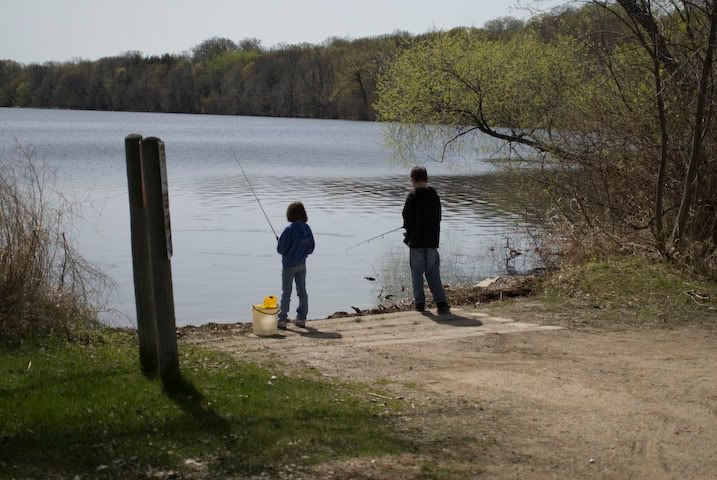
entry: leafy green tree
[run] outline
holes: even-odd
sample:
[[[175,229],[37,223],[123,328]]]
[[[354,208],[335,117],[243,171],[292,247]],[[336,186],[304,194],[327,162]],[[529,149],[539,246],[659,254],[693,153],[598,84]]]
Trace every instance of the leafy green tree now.
[[[548,134],[557,128],[565,127],[565,113],[584,88],[584,75],[578,67],[572,44],[547,44],[528,36],[506,42],[483,40],[480,35],[469,32],[458,32],[451,35],[436,36],[420,42],[399,54],[384,72],[378,86],[379,100],[376,104],[380,120],[394,123],[393,136],[409,149],[398,151],[413,157],[416,148],[423,148],[435,140],[426,135],[425,125],[446,125],[453,134],[444,140],[449,143],[468,133],[477,130],[503,141],[520,144],[566,157],[570,155],[549,139]],[[433,130],[446,134],[445,130]]]

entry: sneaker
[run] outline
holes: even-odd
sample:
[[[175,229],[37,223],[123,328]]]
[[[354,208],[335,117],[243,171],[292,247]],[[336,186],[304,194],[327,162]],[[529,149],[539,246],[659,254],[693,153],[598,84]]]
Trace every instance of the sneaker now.
[[[295,320],[295,326],[298,328],[306,328],[305,320]]]
[[[450,313],[450,307],[447,302],[438,302],[437,305],[437,312],[440,314]]]
[[[419,312],[424,312],[425,310],[425,303],[416,303],[415,306],[415,310]]]
[[[282,330],[286,330],[287,328],[287,321],[285,320],[279,320],[278,323],[278,328]]]

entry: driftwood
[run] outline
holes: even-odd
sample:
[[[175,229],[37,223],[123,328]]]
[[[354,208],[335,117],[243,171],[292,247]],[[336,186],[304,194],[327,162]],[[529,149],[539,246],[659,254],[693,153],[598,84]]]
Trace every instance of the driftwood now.
[[[376,307],[371,309],[361,309],[351,306],[355,313],[349,313],[345,311],[338,311],[328,316],[327,319],[343,318],[377,314],[391,313],[410,310],[414,307],[411,301],[407,300],[403,300],[389,305],[380,304]]]
[[[505,275],[492,279],[488,279],[478,284],[472,285],[448,285],[444,286],[450,304],[455,306],[464,305],[474,305],[501,300],[505,298],[521,297],[531,295],[535,287],[537,275]]]

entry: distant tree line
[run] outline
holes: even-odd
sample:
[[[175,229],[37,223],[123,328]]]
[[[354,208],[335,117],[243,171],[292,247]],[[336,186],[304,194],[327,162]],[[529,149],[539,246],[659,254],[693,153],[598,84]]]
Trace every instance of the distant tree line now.
[[[194,47],[191,53],[178,55],[146,56],[134,51],[93,61],[79,60],[70,62],[23,65],[11,60],[0,60],[0,106],[34,107],[103,110],[228,114],[321,118],[373,119],[377,75],[393,51],[411,36],[398,34],[353,40],[331,39],[320,45],[301,44],[264,49],[258,40],[250,38],[237,42],[224,38],[211,38]]]
[[[225,38],[212,38],[204,41],[185,54],[167,54],[160,56],[145,56],[134,50],[94,61],[85,60],[24,65],[11,60],[0,60],[0,106],[101,110],[224,114],[374,120],[378,76],[397,51],[431,34],[416,37],[402,31],[388,35],[352,40],[332,38],[319,45],[306,44],[284,45],[266,50],[256,38],[247,38],[238,42]],[[472,29],[493,37],[520,30],[525,26],[522,21],[508,17],[488,22],[483,29]]]

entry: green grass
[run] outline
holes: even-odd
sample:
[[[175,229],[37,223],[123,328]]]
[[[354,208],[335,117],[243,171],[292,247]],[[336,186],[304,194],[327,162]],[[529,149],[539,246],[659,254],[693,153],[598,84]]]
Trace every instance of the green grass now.
[[[359,395],[358,387],[305,378],[290,378],[255,365],[240,363],[223,354],[180,345],[182,371],[188,385],[182,394],[166,394],[158,381],[145,379],[139,372],[135,339],[131,334],[111,332],[99,334],[86,344],[34,340],[20,347],[0,344],[0,478],[42,478],[84,476],[95,478],[144,478],[160,470],[193,473],[219,478],[231,475],[271,472],[288,463],[300,465],[349,456],[396,454],[407,448],[392,431],[385,417],[377,415],[390,407],[373,405],[366,395]],[[188,458],[200,462],[201,466],[184,465]]]
[[[665,262],[639,257],[611,257],[590,261],[576,267],[566,269],[546,279],[543,292],[537,297],[549,304],[562,305],[568,299],[577,300],[591,309],[610,311],[620,310],[636,320],[658,319],[673,319],[688,320],[695,317],[714,316],[717,305],[717,283],[699,280]]]

